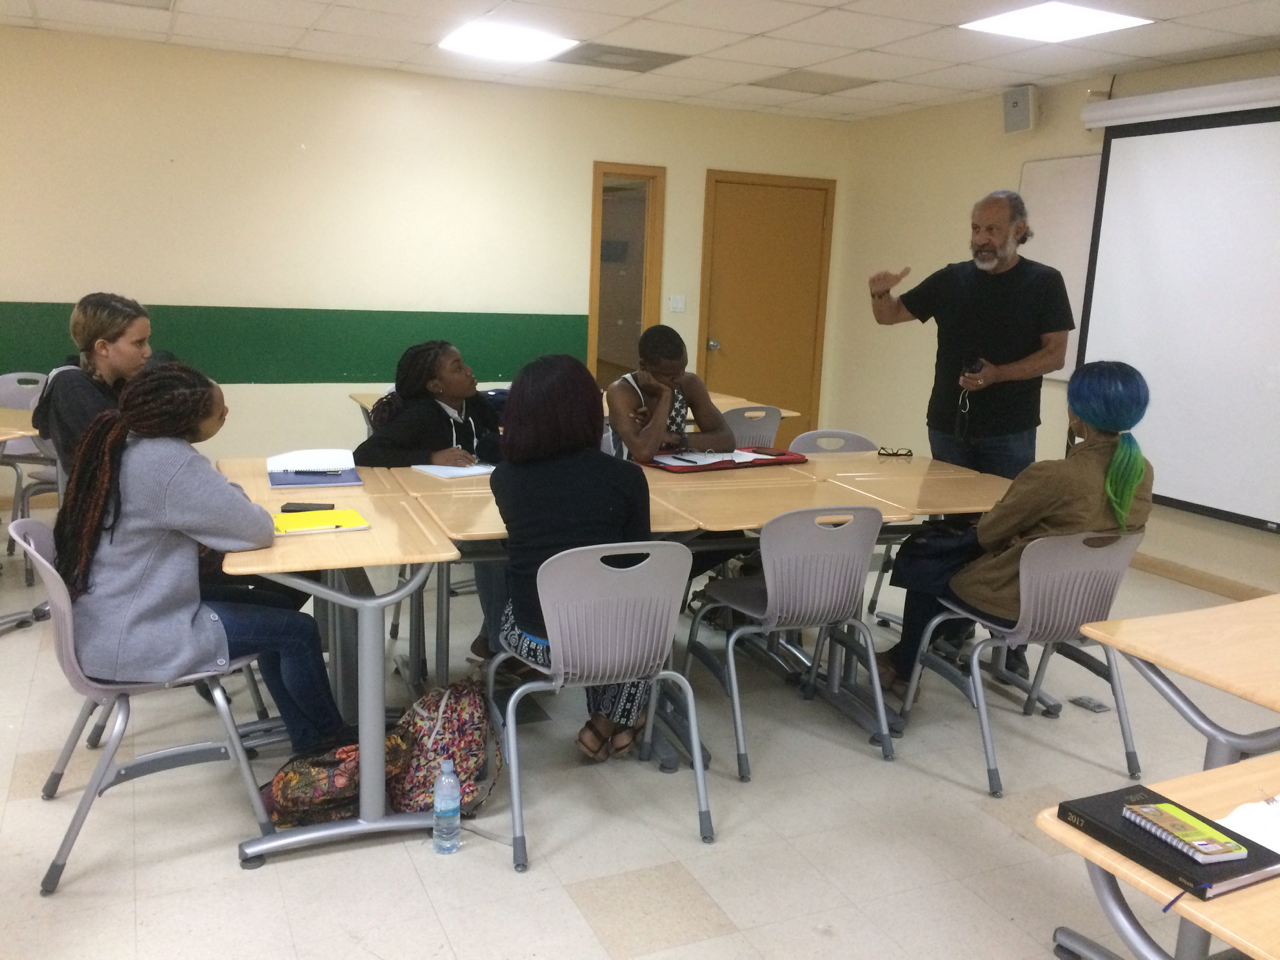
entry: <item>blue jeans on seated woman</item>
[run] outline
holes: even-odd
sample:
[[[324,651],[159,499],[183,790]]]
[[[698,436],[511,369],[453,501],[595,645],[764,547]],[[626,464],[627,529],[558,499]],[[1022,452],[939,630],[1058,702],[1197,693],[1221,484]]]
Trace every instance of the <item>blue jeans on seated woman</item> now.
[[[319,631],[313,618],[290,608],[260,603],[236,603],[213,601],[205,604],[221,621],[227,636],[229,653],[232,659],[257,653],[259,670],[285,725],[295,752],[311,751],[343,728],[344,720],[334,700],[321,650]]]

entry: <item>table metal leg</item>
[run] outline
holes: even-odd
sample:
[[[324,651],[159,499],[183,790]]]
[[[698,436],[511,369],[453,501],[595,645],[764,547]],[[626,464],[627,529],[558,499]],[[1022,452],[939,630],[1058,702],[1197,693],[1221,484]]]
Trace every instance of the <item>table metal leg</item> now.
[[[1212,769],[1238,761],[1243,754],[1261,754],[1280,748],[1280,727],[1248,734],[1231,731],[1211,720],[1156,665],[1126,653],[1125,657],[1143,677],[1149,681],[1185,720],[1208,739],[1203,769]]]
[[[436,684],[442,687],[447,687],[449,680],[450,638],[450,607],[449,586],[452,563],[438,563],[436,567],[437,577],[436,616]]]
[[[264,855],[349,839],[368,834],[425,829],[432,827],[432,813],[387,814],[385,797],[385,745],[384,608],[408,596],[423,585],[431,569],[428,564],[419,566],[404,584],[387,594],[368,596],[353,595],[291,574],[272,574],[271,579],[302,589],[354,613],[358,624],[357,643],[360,751],[360,811],[358,819],[296,828],[244,841],[238,846],[242,866],[249,868],[261,865]],[[339,640],[336,655],[341,659],[350,645]]]

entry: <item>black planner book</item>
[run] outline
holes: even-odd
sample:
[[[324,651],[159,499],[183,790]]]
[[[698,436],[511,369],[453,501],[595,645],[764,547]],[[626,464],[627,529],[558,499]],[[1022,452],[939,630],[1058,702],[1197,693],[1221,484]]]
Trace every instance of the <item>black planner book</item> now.
[[[1247,849],[1246,858],[1203,865],[1124,816],[1125,805],[1173,803],[1169,799],[1145,787],[1134,786],[1080,799],[1060,802],[1058,817],[1091,837],[1100,841],[1145,868],[1203,900],[1208,899],[1280,874],[1280,855],[1179,804],[1180,809],[1211,826]]]

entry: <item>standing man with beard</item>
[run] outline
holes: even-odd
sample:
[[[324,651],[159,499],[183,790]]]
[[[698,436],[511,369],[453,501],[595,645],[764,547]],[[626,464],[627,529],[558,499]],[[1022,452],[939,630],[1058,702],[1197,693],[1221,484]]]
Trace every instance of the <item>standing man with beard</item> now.
[[[890,292],[911,270],[877,272],[868,280],[875,320],[882,325],[935,318],[939,329],[933,390],[928,408],[927,421],[932,458],[1012,479],[1034,461],[1042,375],[1064,367],[1068,333],[1075,326],[1063,278],[1057,269],[1020,257],[1017,247],[1031,238],[1024,200],[1013,191],[996,191],[976,203],[971,215],[971,260],[947,265],[898,298]]]

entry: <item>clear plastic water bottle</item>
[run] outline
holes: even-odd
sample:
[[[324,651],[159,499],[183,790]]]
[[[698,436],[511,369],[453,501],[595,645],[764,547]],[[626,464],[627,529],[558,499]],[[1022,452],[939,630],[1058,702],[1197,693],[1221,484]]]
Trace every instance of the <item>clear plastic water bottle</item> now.
[[[434,806],[433,846],[436,853],[449,854],[457,851],[460,844],[460,782],[451,759],[443,759],[440,772],[435,781],[433,794]]]

